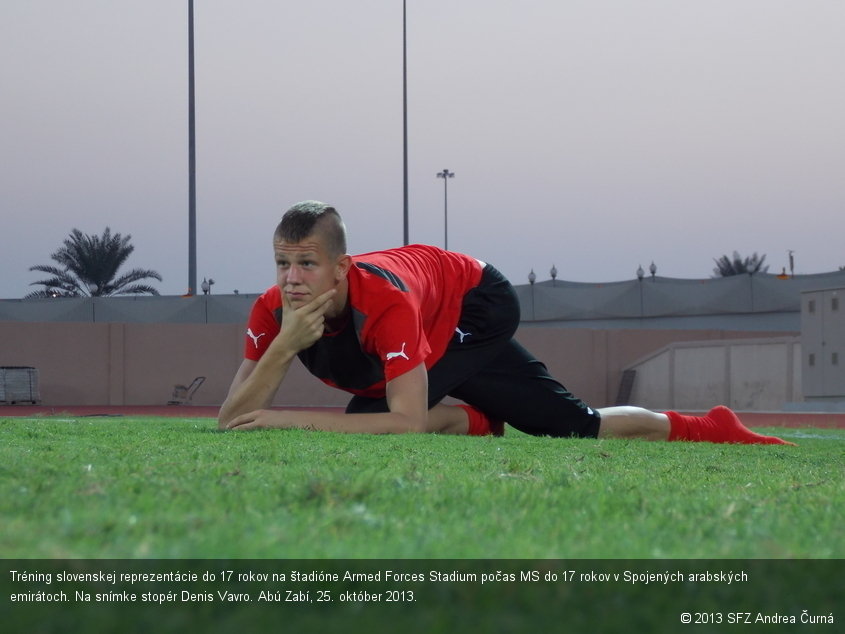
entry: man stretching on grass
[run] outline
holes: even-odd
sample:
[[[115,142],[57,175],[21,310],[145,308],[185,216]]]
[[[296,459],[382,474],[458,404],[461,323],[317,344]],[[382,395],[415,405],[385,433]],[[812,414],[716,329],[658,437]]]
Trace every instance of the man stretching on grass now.
[[[614,437],[742,443],[783,444],[778,438],[759,435],[745,428],[730,409],[719,406],[703,417],[684,416],[675,412],[657,413],[635,407],[590,408],[549,375],[547,369],[512,338],[519,323],[519,305],[511,284],[492,266],[463,255],[420,244],[352,257],[346,253],[345,227],[337,210],[323,203],[308,200],[287,210],[273,237],[278,282],[256,300],[249,318],[244,358],[219,413],[219,426],[224,429],[295,428],[364,433],[426,432],[477,435],[502,434],[504,422],[528,434],[559,437]],[[268,409],[295,356],[323,382],[354,394],[345,413]],[[441,402],[448,394],[466,403],[449,407]]]

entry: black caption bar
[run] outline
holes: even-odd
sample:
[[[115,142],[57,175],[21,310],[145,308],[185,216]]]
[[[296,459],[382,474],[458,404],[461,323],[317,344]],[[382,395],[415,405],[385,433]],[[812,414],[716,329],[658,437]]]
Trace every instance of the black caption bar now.
[[[738,625],[778,626],[786,624],[809,625],[833,632],[845,622],[843,583],[843,560],[220,560],[5,560],[0,594],[7,631],[80,632],[177,632],[190,631],[243,633],[261,627],[301,632],[342,630],[352,632],[515,631],[534,626],[562,630],[676,632],[700,624],[709,632],[727,630]]]

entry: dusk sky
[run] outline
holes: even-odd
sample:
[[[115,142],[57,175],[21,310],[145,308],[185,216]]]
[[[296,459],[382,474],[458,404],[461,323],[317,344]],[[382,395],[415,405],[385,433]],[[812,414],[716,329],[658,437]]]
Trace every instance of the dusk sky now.
[[[533,267],[541,281],[554,263],[562,280],[608,282],[634,278],[637,266],[655,262],[662,277],[701,278],[712,276],[713,259],[733,252],[766,254],[771,273],[778,273],[795,250],[795,274],[828,272],[845,265],[845,2],[837,0],[408,0],[408,68],[411,241],[444,245],[444,181],[435,174],[448,167],[449,247],[491,262],[520,285]],[[271,234],[285,208],[301,199],[332,202],[346,218],[352,253],[395,247],[402,242],[402,0],[195,0],[197,151],[198,278],[215,278],[214,293],[259,292],[274,282]],[[131,236],[136,249],[127,266],[154,269],[162,273],[161,294],[183,294],[188,285],[187,0],[3,0],[0,4],[0,207],[0,298],[19,298],[36,289],[30,266],[45,263],[73,228],[98,235],[106,227]]]

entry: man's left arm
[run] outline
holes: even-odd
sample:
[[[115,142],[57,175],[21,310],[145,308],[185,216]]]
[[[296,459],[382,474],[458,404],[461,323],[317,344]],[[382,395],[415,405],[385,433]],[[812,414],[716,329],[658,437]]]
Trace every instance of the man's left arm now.
[[[425,364],[421,363],[407,372],[389,381],[386,388],[386,394],[389,411],[384,413],[365,413],[349,414],[338,412],[275,410],[258,410],[236,417],[227,425],[228,429],[246,430],[264,428],[294,428],[355,433],[422,433],[443,431],[439,416],[430,417],[428,410],[428,379]]]

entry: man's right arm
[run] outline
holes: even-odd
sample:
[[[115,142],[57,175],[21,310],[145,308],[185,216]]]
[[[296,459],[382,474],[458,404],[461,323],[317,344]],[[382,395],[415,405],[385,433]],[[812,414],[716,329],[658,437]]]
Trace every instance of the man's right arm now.
[[[277,392],[298,352],[311,346],[322,336],[325,325],[325,313],[336,291],[330,290],[295,311],[288,305],[283,306],[283,322],[285,326],[282,330],[272,341],[258,361],[244,359],[235,375],[227,397],[220,409],[218,417],[218,427],[223,430],[228,423],[238,416],[255,410],[268,408]]]
[[[272,346],[259,361],[244,359],[234,377],[226,399],[220,409],[218,417],[218,428],[224,429],[229,421],[241,414],[258,409],[268,408],[279,388],[296,354],[285,355],[283,351],[272,350]]]

